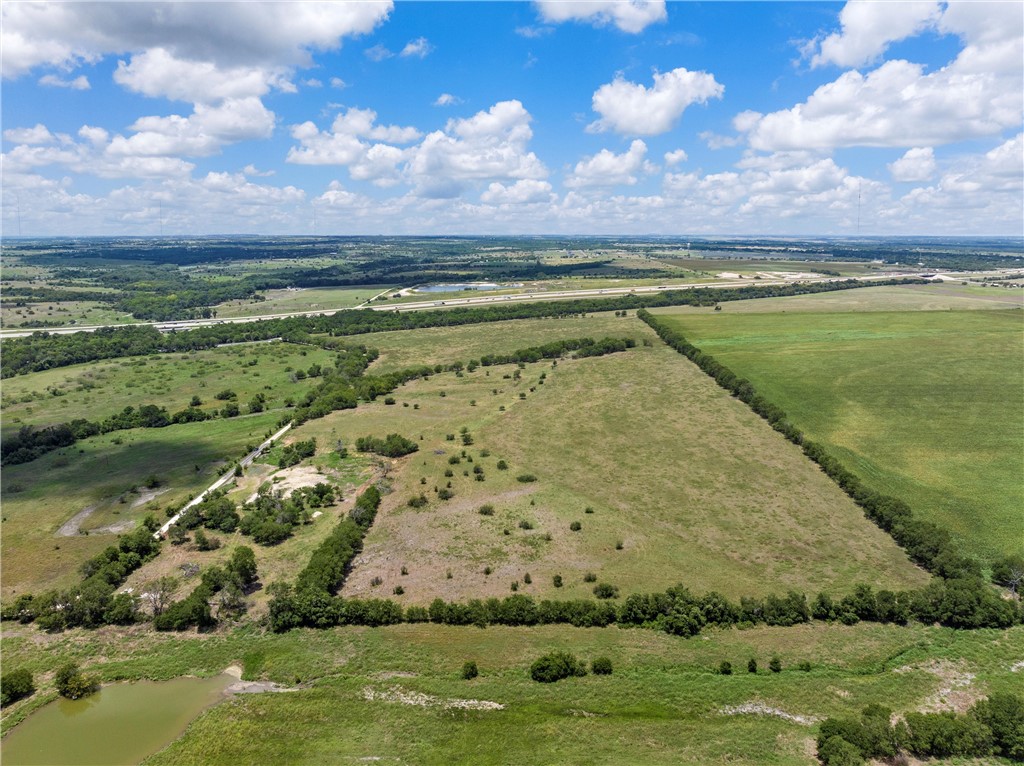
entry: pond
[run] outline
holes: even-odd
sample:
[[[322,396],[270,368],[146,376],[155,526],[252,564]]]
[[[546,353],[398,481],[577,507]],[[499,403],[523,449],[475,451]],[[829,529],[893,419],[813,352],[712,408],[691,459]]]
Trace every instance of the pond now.
[[[422,293],[454,292],[472,290],[487,291],[519,287],[523,286],[520,284],[504,284],[479,282],[477,283],[451,283],[423,286],[415,288],[415,292]]]
[[[107,685],[96,694],[79,700],[60,699],[41,708],[12,730],[2,741],[0,752],[4,766],[78,766],[136,764],[174,741],[199,713],[222,698],[224,690],[236,679],[226,673],[212,678],[180,678],[164,682],[145,681]]]

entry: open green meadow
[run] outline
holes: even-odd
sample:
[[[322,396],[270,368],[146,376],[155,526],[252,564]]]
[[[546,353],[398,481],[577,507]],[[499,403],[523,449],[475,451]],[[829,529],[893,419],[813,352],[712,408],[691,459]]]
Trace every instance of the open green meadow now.
[[[226,402],[215,399],[215,395],[225,390],[234,391],[241,409],[259,392],[265,395],[268,408],[281,408],[287,398],[299,399],[316,381],[309,379],[297,381],[293,379],[297,370],[307,371],[314,363],[326,367],[333,364],[335,353],[316,347],[280,342],[235,344],[206,350],[99,361],[32,373],[7,379],[3,384],[4,431],[16,429],[24,425],[45,426],[81,418],[99,420],[122,411],[125,406],[152,404],[164,407],[172,414],[188,407],[193,395],[202,401],[200,408],[208,411],[222,408]]]
[[[662,310],[692,342],[753,383],[758,391],[785,410],[810,439],[827,444],[842,462],[875,489],[905,499],[918,514],[954,532],[965,551],[987,558],[1021,551],[1024,544],[1024,486],[1021,481],[1021,461],[1024,454],[1024,422],[1019,408],[1024,372],[1021,362],[1023,313],[1019,310],[955,311],[844,311],[849,300],[867,299],[868,289],[836,294],[837,313],[824,311],[831,296],[814,296],[813,309],[803,312],[800,301],[780,299],[773,314],[767,311],[772,301],[758,301],[758,312],[745,313],[734,303],[717,312],[682,312]],[[924,293],[929,306],[940,300],[956,305],[1007,293],[989,288],[973,288],[984,297],[952,295],[942,291]],[[876,298],[883,304],[890,298],[887,292]]]
[[[698,591],[719,590],[732,598],[794,589],[846,593],[857,580],[892,588],[917,586],[928,579],[839,489],[795,448],[676,353],[658,342],[601,358],[481,368],[460,377],[448,372],[399,388],[392,406],[379,401],[308,422],[290,432],[288,439],[315,437],[320,445],[353,444],[357,437],[397,432],[418,442],[419,451],[398,461],[387,479],[393,491],[386,498],[343,592],[353,596],[388,595],[400,584],[403,603],[428,603],[432,598],[461,599],[509,594],[512,587],[539,597],[590,598],[594,584],[583,581],[588,572],[628,593],[657,590],[681,582]],[[424,493],[427,505],[409,508],[406,500]],[[474,442],[466,448],[459,433],[464,426]],[[441,488],[454,492],[450,500],[439,499]],[[552,586],[555,574],[563,576],[563,588]],[[490,516],[478,512],[482,505],[494,506]],[[497,470],[498,460],[506,460],[509,470]],[[518,481],[526,473],[537,481]]]
[[[114,530],[131,526],[151,512],[161,517],[163,508],[197,493],[217,479],[217,468],[245,454],[247,444],[260,442],[277,421],[277,413],[265,413],[230,419],[115,432],[90,438],[25,464],[6,466],[3,471],[3,524],[2,551],[4,596],[70,585],[80,580],[78,565],[115,541]],[[90,534],[59,535],[59,529],[79,513],[84,513],[75,528]],[[160,485],[150,490],[144,486],[149,476],[155,476]]]
[[[33,670],[42,688],[34,697],[5,710],[4,729],[53,695],[49,687],[53,667],[72,659],[105,681],[216,674],[232,663],[242,666],[245,678],[271,680],[299,690],[282,694],[238,695],[212,708],[195,720],[180,739],[148,760],[147,764],[332,763],[377,759],[384,762],[494,764],[601,764],[812,763],[816,721],[828,715],[852,715],[873,701],[896,710],[944,709],[995,691],[1019,690],[1019,677],[1011,669],[1024,655],[1024,629],[961,632],[918,626],[809,626],[720,631],[688,640],[642,629],[451,627],[422,624],[377,628],[345,628],[272,635],[246,628],[188,637],[117,628],[40,637],[30,628],[10,626],[3,637],[4,662]],[[611,659],[614,673],[539,685],[528,678],[529,664],[541,654],[556,649],[571,651],[585,661],[602,655]],[[476,660],[481,674],[472,681],[461,680],[460,669],[466,660]],[[769,714],[729,714],[728,708],[756,703]],[[458,701],[496,702],[501,709],[459,709]],[[722,659],[731,661],[736,671],[728,678],[714,673]],[[773,655],[782,659],[782,673],[769,673],[765,665]],[[761,665],[757,674],[746,673],[746,661],[753,656]],[[959,678],[967,681],[951,695],[947,688]],[[799,662],[810,662],[810,671],[797,670]]]
[[[607,337],[642,339],[656,339],[655,335],[647,326],[631,317],[616,317],[613,312],[602,312],[582,316],[547,319],[528,319],[449,327],[426,328],[409,331],[382,332],[353,337],[352,341],[378,349],[380,356],[369,369],[371,373],[390,372],[420,365],[449,364],[458,361],[465,363],[487,354],[506,353],[559,340],[588,337],[596,339]]]
[[[370,300],[379,294],[389,289],[390,285],[365,285],[367,286],[332,288],[314,288],[266,290],[264,301],[239,300],[222,303],[213,307],[220,318],[270,315],[290,312],[313,311],[324,311],[353,308]]]

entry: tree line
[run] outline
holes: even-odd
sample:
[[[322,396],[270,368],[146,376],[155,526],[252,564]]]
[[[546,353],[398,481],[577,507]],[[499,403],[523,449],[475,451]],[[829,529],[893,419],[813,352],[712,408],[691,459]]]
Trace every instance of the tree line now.
[[[165,333],[151,326],[103,328],[92,333],[54,334],[39,331],[27,337],[4,340],[4,355],[0,362],[0,376],[5,377],[103,359],[159,353],[192,351],[210,348],[220,344],[281,338],[298,342],[309,341],[309,334],[344,336],[388,331],[462,325],[529,318],[553,318],[603,311],[624,310],[679,305],[710,305],[727,301],[806,294],[873,286],[923,283],[922,279],[900,279],[870,283],[851,280],[839,282],[700,289],[653,294],[477,307],[458,307],[436,312],[375,311],[368,309],[341,310],[330,316],[291,317],[242,323],[229,323]]]

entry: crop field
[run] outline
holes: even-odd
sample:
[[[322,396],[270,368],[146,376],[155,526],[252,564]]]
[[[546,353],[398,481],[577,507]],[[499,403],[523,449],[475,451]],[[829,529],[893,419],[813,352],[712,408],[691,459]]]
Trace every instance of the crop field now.
[[[390,285],[365,285],[367,286],[336,288],[321,288],[269,290],[264,293],[266,299],[262,301],[240,300],[218,304],[214,307],[219,318],[258,316],[291,312],[346,309],[355,307],[371,299],[380,293],[389,289]]]
[[[602,358],[477,369],[460,377],[448,372],[398,389],[394,406],[378,402],[306,423],[289,434],[290,439],[317,437],[318,444],[351,443],[360,436],[397,432],[418,441],[420,451],[403,459],[389,476],[391,488],[343,592],[351,596],[387,595],[401,584],[407,604],[508,594],[514,581],[518,591],[545,597],[590,597],[594,584],[583,581],[588,572],[628,593],[660,589],[681,582],[698,591],[718,590],[732,597],[795,589],[846,592],[857,579],[899,588],[923,583],[927,578],[801,453],[684,359],[658,342]],[[424,493],[427,506],[413,509],[405,501]],[[434,491],[450,484],[454,498],[442,501]],[[474,444],[464,448],[459,433],[465,426]],[[556,573],[565,580],[562,588],[552,586]],[[482,505],[494,506],[492,515],[480,515]],[[536,475],[536,482],[518,481],[522,474]],[[497,460],[506,460],[509,470],[497,470]],[[483,469],[484,481],[476,480],[476,467]]]
[[[259,442],[279,418],[274,412],[231,419],[116,432],[87,439],[26,464],[6,466],[3,471],[3,527],[2,550],[4,596],[72,584],[79,580],[78,565],[115,540],[112,532],[98,532],[105,527],[134,523],[150,512],[162,517],[162,508],[199,491],[213,482],[223,461],[242,456],[248,443]],[[76,528],[94,533],[59,536],[58,529],[78,514],[87,511]],[[151,474],[161,483],[149,491],[143,485]]]
[[[1021,551],[1024,535],[1020,511],[1024,504],[1024,488],[1020,480],[1021,457],[1024,452],[1024,429],[1018,404],[1024,380],[1021,363],[1021,311],[903,311],[743,313],[730,306],[712,316],[660,310],[695,344],[750,381],[758,391],[784,409],[809,438],[827,444],[844,463],[877,490],[905,499],[916,512],[957,534],[964,551],[987,558]],[[940,299],[955,304],[984,297],[947,295]],[[975,288],[985,294],[1004,292],[989,288]],[[929,305],[940,297],[928,295]]]
[[[378,349],[380,356],[370,368],[371,372],[388,372],[420,365],[448,364],[458,361],[466,362],[490,353],[505,353],[558,340],[587,337],[598,339],[605,337],[623,337],[656,339],[655,334],[644,324],[631,317],[616,317],[613,312],[600,312],[581,317],[568,317],[552,319],[528,319],[449,327],[427,328],[410,331],[381,332],[351,338],[352,342],[359,343]]]
[[[231,389],[242,407],[257,393],[265,394],[268,408],[282,407],[285,399],[301,397],[315,381],[309,380],[292,381],[296,370],[306,370],[314,364],[331,365],[336,354],[316,347],[279,342],[239,344],[186,353],[163,354],[101,361],[53,369],[10,378],[3,382],[4,431],[25,425],[45,426],[80,418],[95,420],[120,412],[124,407],[151,404],[165,407],[171,414],[189,406],[192,396],[198,396],[205,410],[222,408],[224,402],[214,398],[217,393]]]
[[[235,662],[244,668],[245,678],[273,680],[299,690],[284,694],[239,695],[198,717],[179,740],[148,760],[147,764],[314,763],[358,761],[367,758],[414,763],[537,764],[573,763],[704,764],[713,762],[803,764],[811,762],[816,721],[827,715],[850,715],[875,701],[900,712],[917,709],[942,709],[988,693],[1019,688],[1019,677],[1011,669],[1024,655],[1024,630],[963,632],[919,626],[810,626],[719,631],[706,638],[682,639],[643,629],[540,627],[475,629],[425,624],[268,634],[240,628],[196,638],[121,629],[39,637],[29,626],[7,628],[2,643],[5,661],[35,671],[45,691],[5,712],[4,729],[47,698],[50,670],[71,659],[108,681],[141,678],[165,679],[187,674],[214,675]],[[614,673],[540,685],[529,680],[529,663],[554,648],[571,651],[584,660],[607,655]],[[445,709],[457,700],[495,701],[502,709]],[[728,714],[728,708],[756,702],[776,714]],[[477,661],[481,676],[469,682],[458,677],[466,660]],[[724,659],[743,671],[727,678],[713,672]],[[782,659],[782,673],[769,673],[765,667],[770,656]],[[940,690],[966,678],[952,699]],[[744,671],[751,656],[761,664],[757,675]],[[808,671],[797,670],[799,662],[811,663]]]

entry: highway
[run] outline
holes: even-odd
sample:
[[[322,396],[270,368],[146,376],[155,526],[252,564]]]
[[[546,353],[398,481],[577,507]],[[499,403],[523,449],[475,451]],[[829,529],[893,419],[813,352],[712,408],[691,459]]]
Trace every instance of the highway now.
[[[487,295],[441,300],[428,300],[404,303],[365,303],[355,308],[379,311],[418,311],[443,307],[478,306],[499,303],[526,302],[619,296],[629,294],[643,294],[684,290],[713,289],[776,285],[796,283],[821,283],[854,280],[863,282],[882,281],[897,278],[920,277],[920,273],[887,273],[860,277],[825,277],[813,279],[750,279],[726,280],[710,283],[670,284],[654,286],[622,287],[504,295]],[[163,332],[226,324],[248,323],[265,320],[304,316],[326,316],[353,309],[329,309],[270,314],[244,317],[216,318],[159,322],[144,322],[120,324],[35,328],[15,328],[0,331],[0,340],[28,336],[37,332],[46,332],[53,335],[73,334],[79,332],[93,332],[106,328],[152,326]],[[938,278],[955,279],[955,275],[941,274]]]

